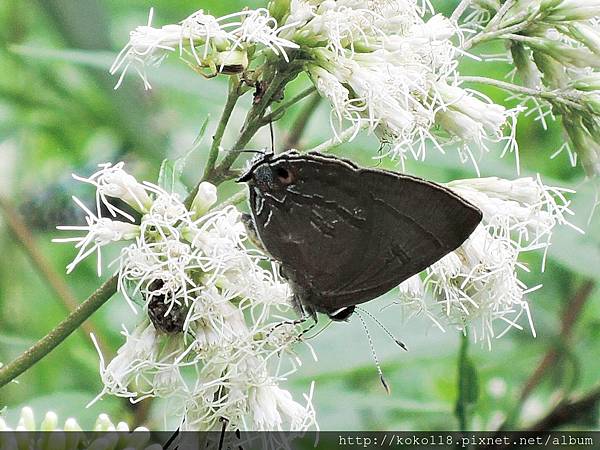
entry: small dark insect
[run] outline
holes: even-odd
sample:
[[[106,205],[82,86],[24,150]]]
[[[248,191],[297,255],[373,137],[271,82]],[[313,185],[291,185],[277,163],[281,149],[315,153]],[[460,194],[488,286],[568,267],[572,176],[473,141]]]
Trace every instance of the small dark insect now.
[[[148,315],[155,328],[159,331],[170,334],[182,332],[186,314],[183,308],[179,305],[175,304],[169,312],[170,305],[165,303],[166,297],[164,294],[150,293],[147,297],[147,307]],[[162,280],[157,279],[151,282],[147,290],[155,291],[161,288],[164,284]]]
[[[356,306],[380,296],[410,277],[422,271],[462,244],[470,235],[483,218],[480,210],[445,187],[422,179],[389,171],[361,168],[347,160],[315,153],[302,154],[291,151],[276,156],[271,153],[261,154],[237,181],[248,183],[252,217],[245,220],[250,232],[266,251],[281,264],[281,274],[292,285],[294,306],[301,315],[316,318],[316,312],[327,314],[332,320],[345,320],[353,313]]]

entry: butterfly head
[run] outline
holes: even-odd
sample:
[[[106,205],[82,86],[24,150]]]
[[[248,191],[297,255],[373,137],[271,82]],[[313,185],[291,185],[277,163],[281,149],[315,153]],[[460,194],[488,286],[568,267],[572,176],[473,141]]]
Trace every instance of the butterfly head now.
[[[273,153],[264,153],[255,157],[250,163],[249,167],[237,181],[240,182],[245,182],[263,192],[283,191],[289,186],[295,183],[297,175],[294,169],[284,154],[274,157]]]

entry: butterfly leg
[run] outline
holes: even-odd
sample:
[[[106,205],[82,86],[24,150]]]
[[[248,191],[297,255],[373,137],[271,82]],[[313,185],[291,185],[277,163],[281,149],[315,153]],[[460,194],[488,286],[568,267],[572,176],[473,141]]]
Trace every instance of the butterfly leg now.
[[[303,323],[307,321],[310,317],[308,316],[304,316],[299,319],[293,320],[286,320],[279,322],[271,327],[272,328],[268,331],[267,336],[268,337],[278,328],[284,325],[288,325],[295,326]],[[306,331],[302,331],[300,335],[301,336]],[[316,325],[316,320],[315,323]]]
[[[255,224],[253,219],[251,215],[244,212],[241,216],[241,220],[246,230],[248,238],[252,244],[264,253],[269,255],[268,251],[265,248],[257,232]]]

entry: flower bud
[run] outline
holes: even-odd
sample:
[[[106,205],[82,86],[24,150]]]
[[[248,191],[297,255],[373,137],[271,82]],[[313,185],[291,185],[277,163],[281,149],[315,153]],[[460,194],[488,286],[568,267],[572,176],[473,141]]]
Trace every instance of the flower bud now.
[[[208,182],[203,182],[199,185],[197,194],[194,198],[191,206],[191,210],[193,214],[193,218],[195,219],[203,215],[216,203],[217,199],[217,190],[216,186]]]
[[[269,2],[268,9],[270,14],[279,24],[283,23],[284,17],[288,15],[290,11],[291,0],[272,0]]]
[[[530,88],[538,89],[542,86],[541,75],[531,57],[531,51],[525,48],[520,42],[510,41],[510,50],[513,62],[517,69],[517,71],[524,85]]]
[[[58,425],[58,418],[57,414],[52,411],[48,411],[45,416],[41,424],[40,430],[43,431],[53,431],[57,429]]]
[[[587,25],[583,23],[577,23],[576,25],[572,25],[568,27],[569,33],[571,36],[583,44],[595,54],[600,55],[600,33],[597,28]]]
[[[230,75],[237,74],[245,71],[249,63],[247,51],[233,50],[226,50],[215,54],[214,61],[218,71],[223,74]]]
[[[115,431],[115,427],[108,415],[103,413],[99,415],[94,426],[94,431]]]
[[[23,407],[21,411],[21,415],[17,427],[29,431],[36,431],[36,426],[35,419],[33,410],[29,407]]]
[[[559,22],[588,20],[600,15],[600,1],[596,0],[542,0],[540,7],[540,11],[547,14],[543,19],[547,21],[555,21]]]

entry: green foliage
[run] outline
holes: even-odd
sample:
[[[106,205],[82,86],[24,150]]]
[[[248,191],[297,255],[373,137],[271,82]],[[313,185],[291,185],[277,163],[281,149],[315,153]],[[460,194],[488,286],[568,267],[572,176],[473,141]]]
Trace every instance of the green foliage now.
[[[27,6],[17,0],[0,3],[0,60],[0,117],[1,195],[24,207],[20,209],[35,233],[35,239],[52,266],[61,272],[74,253],[72,248],[49,243],[54,225],[80,223],[78,216],[52,223],[35,218],[60,217],[73,190],[66,177],[70,171],[88,175],[98,162],[125,160],[140,179],[157,180],[162,187],[183,194],[188,190],[179,179],[194,183],[201,175],[210,140],[201,138],[214,132],[228,89],[224,78],[206,80],[178,64],[174,56],[152,76],[154,90],[145,93],[138,78],[127,77],[121,90],[111,89],[117,81],[106,72],[132,25],[144,23],[150,6],[154,6],[156,24],[174,23],[200,7],[219,15],[265,2],[203,0],[200,4],[180,1],[72,2],[67,17],[59,2],[34,2]],[[525,408],[516,426],[532,423],[550,407],[557,391],[583,392],[598,384],[600,332],[600,292],[592,290],[570,338],[559,335],[565,310],[583,280],[600,280],[600,213],[592,214],[599,188],[592,182],[583,183],[583,170],[570,167],[567,156],[548,158],[564,141],[559,123],[549,122],[547,131],[531,116],[520,119],[517,135],[521,146],[521,174],[540,173],[547,184],[576,187],[573,223],[587,231],[583,236],[564,226],[556,231],[543,276],[523,274],[530,286],[542,281],[544,288],[529,295],[538,338],[514,329],[494,345],[493,350],[472,346],[467,354],[454,329],[442,333],[423,316],[404,321],[399,307],[379,311],[395,299],[393,291],[367,307],[409,346],[409,353],[402,352],[381,330],[373,329],[373,339],[392,393],[389,397],[381,387],[363,330],[357,322],[334,324],[310,342],[320,360],[313,362],[307,349],[300,350],[304,364],[285,387],[304,393],[311,380],[316,380],[315,403],[321,429],[389,429],[440,430],[455,426],[449,420],[454,410],[469,429],[492,429],[520,407],[520,390],[545,353],[556,347],[564,355],[530,397],[543,409]],[[15,418],[23,405],[31,405],[39,414],[52,409],[63,418],[75,415],[82,426],[91,426],[98,412],[108,412],[117,420],[142,421],[151,428],[162,428],[161,402],[153,402],[146,418],[121,399],[106,398],[89,410],[83,407],[101,391],[97,353],[88,337],[78,332],[37,365],[0,391],[0,409],[8,405],[8,419]],[[0,362],[9,362],[63,319],[67,311],[36,271],[2,222],[0,278]],[[122,298],[116,296],[89,320],[103,340],[105,359],[113,355],[122,342],[120,323],[129,326],[136,321]],[[406,172],[439,181],[476,176],[473,166],[461,163],[451,149],[443,156],[432,147],[426,163],[408,162]],[[374,137],[362,137],[334,151],[363,165],[398,170],[397,162],[386,159],[374,163],[379,145]],[[308,149],[331,137],[328,107],[321,101],[299,145]],[[100,285],[92,260],[84,262],[67,280],[80,300]],[[514,155],[484,154],[479,162],[482,175],[517,177]],[[462,73],[501,77],[512,69],[504,62],[484,66],[466,59]],[[247,96],[233,111],[232,124],[222,141],[225,149],[236,141],[251,96]],[[275,125],[275,144],[280,146],[301,108],[301,103]],[[264,127],[248,148],[270,147],[269,130]],[[291,83],[285,98],[291,98],[306,86],[303,76]],[[492,380],[504,380],[507,390],[499,396],[488,389]],[[493,87],[483,93],[504,104],[507,94]],[[586,427],[598,428],[597,409],[590,412]],[[541,255],[535,253],[526,262],[533,268],[539,268]],[[230,181],[220,188],[220,196],[238,189]],[[76,194],[86,201],[92,201],[91,190]],[[93,25],[96,8],[106,20]],[[80,19],[93,28],[82,34]],[[449,12],[453,2],[437,2]],[[491,53],[500,50],[492,45],[480,51]],[[106,260],[118,255],[105,253]]]

